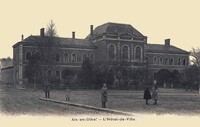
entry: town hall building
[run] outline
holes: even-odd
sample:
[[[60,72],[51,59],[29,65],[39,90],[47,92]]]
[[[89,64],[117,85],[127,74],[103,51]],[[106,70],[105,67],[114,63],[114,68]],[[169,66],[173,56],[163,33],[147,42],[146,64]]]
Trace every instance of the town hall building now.
[[[46,66],[52,66],[51,69],[45,69],[40,75],[52,75],[59,78],[62,78],[61,73],[65,68],[69,68],[80,69],[84,60],[86,57],[90,59],[91,63],[96,64],[106,64],[111,67],[114,65],[122,66],[128,69],[131,68],[131,69],[146,68],[150,71],[152,76],[162,69],[166,69],[170,71],[176,70],[182,73],[188,68],[189,62],[189,55],[190,53],[175,46],[171,45],[170,39],[166,39],[163,43],[165,44],[152,44],[148,43],[147,36],[144,35],[137,30],[131,25],[127,24],[113,23],[108,22],[93,29],[93,25],[90,26],[90,34],[84,39],[79,39],[75,37],[75,32],[72,32],[72,38],[58,37],[54,37],[55,42],[52,43],[48,51],[50,51],[52,59],[50,61],[51,65],[48,64],[48,60],[44,60],[47,61],[39,64],[45,67]],[[44,51],[45,44],[50,41],[46,35],[45,37],[45,31],[43,27],[40,31],[40,35],[32,35],[24,39],[22,35],[22,41],[16,43],[13,47],[13,72],[14,84],[22,84],[26,81],[25,72],[26,67],[31,59],[31,56],[36,55],[36,59],[46,59],[41,51],[45,52]]]

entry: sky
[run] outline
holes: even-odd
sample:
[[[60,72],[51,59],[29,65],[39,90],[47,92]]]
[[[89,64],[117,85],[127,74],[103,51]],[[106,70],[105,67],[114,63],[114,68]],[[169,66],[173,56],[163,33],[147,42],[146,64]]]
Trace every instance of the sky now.
[[[13,51],[12,46],[21,40],[21,35],[23,34],[25,38],[31,35],[39,35],[40,28],[46,28],[47,24],[52,20],[55,22],[57,31],[60,37],[71,37],[72,30],[76,32],[76,38],[84,38],[90,33],[90,25],[94,25],[94,28],[100,25],[108,22],[112,22],[130,24],[143,34],[148,37],[148,43],[160,44],[164,44],[164,39],[171,38],[171,44],[187,51],[190,51],[192,47],[197,48],[200,44],[200,14],[199,16],[200,8],[200,0],[16,0],[0,0],[0,58],[13,57]]]

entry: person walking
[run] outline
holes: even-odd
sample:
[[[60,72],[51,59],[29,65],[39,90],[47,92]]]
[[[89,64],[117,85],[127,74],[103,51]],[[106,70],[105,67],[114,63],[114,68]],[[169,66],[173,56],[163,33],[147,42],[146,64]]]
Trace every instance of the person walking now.
[[[146,101],[146,105],[148,105],[148,103],[149,105],[148,100],[152,98],[151,97],[150,91],[148,86],[145,88],[143,100],[144,98]]]
[[[107,96],[107,88],[105,83],[104,83],[102,88],[101,89],[101,98],[102,104],[102,108],[106,108]]]
[[[44,88],[45,96],[46,98],[50,98],[50,85],[47,81],[47,83],[45,83]]]
[[[154,85],[152,94],[152,98],[154,101],[154,105],[157,105],[158,95],[158,89],[156,85]]]
[[[68,86],[65,92],[66,94],[66,101],[70,101],[70,90]]]

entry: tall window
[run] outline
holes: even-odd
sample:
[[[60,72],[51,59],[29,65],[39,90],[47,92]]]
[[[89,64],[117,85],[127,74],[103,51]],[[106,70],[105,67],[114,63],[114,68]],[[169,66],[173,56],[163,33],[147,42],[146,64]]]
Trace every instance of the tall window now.
[[[52,73],[50,70],[48,71],[47,72],[47,77],[51,77]]]
[[[39,52],[36,52],[35,54],[36,60],[40,60],[40,56]]]
[[[174,59],[172,58],[170,58],[169,64],[172,65],[174,64]]]
[[[181,65],[181,59],[179,57],[178,60],[177,65]]]
[[[135,55],[135,59],[141,59],[142,55],[142,51],[140,47],[138,45],[136,48]]]
[[[71,57],[71,62],[77,62],[77,56],[74,52]]]
[[[115,56],[115,49],[114,45],[109,45],[108,50],[108,59],[110,60],[114,60]]]
[[[86,59],[87,55],[85,54],[83,54],[82,57],[82,61],[84,61]]]
[[[56,71],[56,77],[59,78],[60,78],[60,71]]]
[[[164,65],[167,65],[168,63],[168,58],[165,58],[164,63]]]
[[[158,62],[156,61],[158,61],[156,56],[155,58],[154,56],[153,60],[153,64],[157,64]]]
[[[159,64],[162,65],[163,63],[163,58],[161,56],[159,59]]]
[[[91,53],[90,58],[91,63],[94,63],[95,59],[93,53],[92,55]]]
[[[64,62],[67,63],[69,62],[69,54],[68,53],[64,53],[64,57],[62,58],[64,58]]]
[[[128,58],[128,46],[123,46],[122,51],[122,58],[123,60],[127,60]]]
[[[186,66],[186,59],[184,57],[183,62],[183,66]]]
[[[60,53],[56,53],[56,61],[59,62],[60,60]]]
[[[25,58],[26,60],[30,60],[31,58],[31,52],[29,51],[26,52],[26,57]]]
[[[146,62],[149,63],[149,57],[147,56],[146,58]]]

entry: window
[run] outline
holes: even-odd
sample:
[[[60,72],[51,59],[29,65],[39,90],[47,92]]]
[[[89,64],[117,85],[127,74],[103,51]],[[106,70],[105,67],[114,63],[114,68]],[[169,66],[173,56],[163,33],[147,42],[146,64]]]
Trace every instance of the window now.
[[[51,77],[51,73],[53,73],[49,70],[48,72],[47,70],[47,77]]]
[[[163,63],[163,58],[161,56],[159,59],[159,64],[162,65]]]
[[[56,77],[59,78],[60,78],[60,71],[56,71]]]
[[[39,52],[36,52],[35,55],[36,60],[40,60],[40,56]]]
[[[164,63],[164,65],[168,65],[168,58],[165,58]]]
[[[86,59],[87,55],[85,54],[83,54],[82,57],[82,62]]]
[[[77,62],[77,56],[74,52],[71,56],[71,62]]]
[[[26,57],[25,58],[26,60],[30,60],[31,58],[31,52],[29,51],[26,52]]]
[[[142,57],[142,52],[141,47],[137,46],[135,52],[135,59],[141,59]]]
[[[64,53],[64,57],[62,58],[64,58],[64,62],[67,63],[69,62],[69,54],[68,53]]]
[[[179,57],[178,60],[177,65],[181,65],[181,59]]]
[[[149,57],[147,56],[146,58],[146,62],[149,63]]]
[[[95,59],[93,53],[92,55],[91,53],[90,58],[91,63],[94,63]]]
[[[169,65],[173,65],[174,63],[174,59],[172,58],[170,58]]]
[[[123,60],[127,60],[129,57],[128,50],[128,46],[123,46],[122,49],[122,58]]]
[[[153,64],[157,64],[158,62],[157,61],[157,57],[154,57],[153,60]]]
[[[59,62],[60,60],[60,53],[56,53],[56,61]]]
[[[183,66],[186,66],[186,59],[184,57],[183,62]]]
[[[114,45],[109,45],[108,48],[108,59],[110,60],[114,60],[115,56],[115,49]]]

